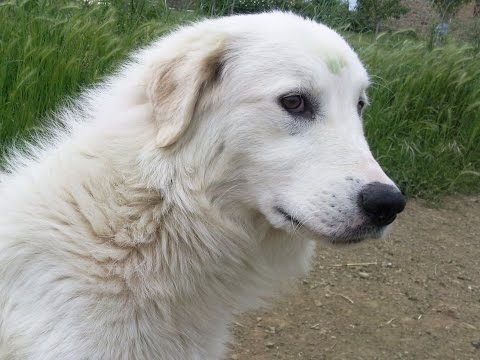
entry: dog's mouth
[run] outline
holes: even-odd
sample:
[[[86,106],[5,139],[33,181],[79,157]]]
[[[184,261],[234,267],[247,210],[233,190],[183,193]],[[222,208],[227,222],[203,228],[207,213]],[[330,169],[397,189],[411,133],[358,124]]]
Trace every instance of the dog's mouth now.
[[[338,245],[347,244],[354,244],[369,238],[379,238],[383,235],[385,228],[376,225],[372,223],[367,219],[358,225],[352,226],[345,226],[342,230],[322,232],[311,227],[304,221],[302,221],[288,212],[284,208],[276,206],[274,210],[278,213],[293,227],[294,231],[303,230],[317,238],[326,239],[330,243]]]

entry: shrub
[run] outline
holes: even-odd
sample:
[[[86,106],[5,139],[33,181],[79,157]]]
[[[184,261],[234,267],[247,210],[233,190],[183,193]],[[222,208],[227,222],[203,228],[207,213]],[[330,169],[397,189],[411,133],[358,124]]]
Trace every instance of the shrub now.
[[[397,18],[408,12],[408,8],[403,5],[400,0],[358,0],[356,8],[352,15],[354,29],[358,31],[373,31],[377,34],[380,29],[381,22],[390,18]]]
[[[348,2],[341,0],[269,0],[204,0],[200,2],[200,9],[204,14],[211,15],[222,15],[234,13],[238,14],[245,13],[257,13],[276,9],[294,12],[303,16],[308,17],[336,28],[348,28],[350,23],[350,13],[348,9]]]

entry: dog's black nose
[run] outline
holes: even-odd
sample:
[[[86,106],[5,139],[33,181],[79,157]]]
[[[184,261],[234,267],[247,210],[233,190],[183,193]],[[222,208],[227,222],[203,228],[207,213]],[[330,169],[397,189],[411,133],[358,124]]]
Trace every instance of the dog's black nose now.
[[[359,205],[374,224],[380,226],[384,226],[392,223],[395,219],[397,214],[404,210],[406,202],[404,197],[396,187],[378,182],[373,182],[364,186],[359,193],[358,200]]]

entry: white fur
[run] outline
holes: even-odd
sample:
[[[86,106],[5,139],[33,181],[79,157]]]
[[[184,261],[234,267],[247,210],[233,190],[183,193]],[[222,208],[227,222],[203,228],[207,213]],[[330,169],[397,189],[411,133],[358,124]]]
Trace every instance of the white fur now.
[[[363,134],[357,103],[368,84],[367,74],[355,54],[338,34],[324,26],[292,15],[278,12],[203,21],[181,29],[135,53],[131,61],[105,83],[85,93],[75,104],[63,110],[56,119],[63,124],[23,155],[12,155],[9,169],[0,179],[0,359],[220,359],[228,338],[228,327],[234,314],[259,305],[264,297],[272,295],[284,282],[307,271],[314,248],[313,238],[335,241],[364,221],[354,199],[361,186],[371,181],[391,182],[373,159]],[[311,119],[296,120],[279,105],[280,96],[294,92],[307,92],[316,99],[320,111]],[[303,221],[300,229],[275,210],[280,207]]]

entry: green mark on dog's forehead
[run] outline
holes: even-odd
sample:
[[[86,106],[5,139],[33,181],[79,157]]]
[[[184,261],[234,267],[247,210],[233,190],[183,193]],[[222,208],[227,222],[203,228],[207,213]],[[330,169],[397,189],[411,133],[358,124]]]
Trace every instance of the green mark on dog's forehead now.
[[[338,75],[341,71],[346,65],[346,60],[343,58],[339,56],[328,56],[325,61],[326,64],[331,73]]]

